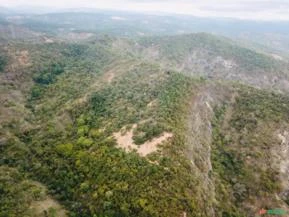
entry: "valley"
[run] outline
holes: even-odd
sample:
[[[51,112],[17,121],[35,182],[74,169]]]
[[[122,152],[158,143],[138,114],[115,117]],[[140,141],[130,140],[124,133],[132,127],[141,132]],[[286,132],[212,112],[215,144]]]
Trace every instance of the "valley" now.
[[[123,14],[109,14],[87,13],[77,22],[74,14],[23,15],[19,17],[2,15],[0,26],[0,164],[0,216],[87,217],[145,217],[149,216],[164,217],[188,216],[197,217],[255,217],[260,210],[278,207],[289,213],[288,159],[289,105],[289,62],[285,51],[277,52],[282,58],[271,56],[275,51],[245,45],[235,39],[208,33],[168,34],[156,34],[153,27],[136,29],[132,26],[133,31],[150,32],[145,35],[130,34],[126,36],[110,22],[96,28],[93,22],[83,25],[87,20],[102,19],[112,16],[111,22],[124,22]],[[49,21],[44,25],[43,16],[49,17]],[[63,29],[64,21],[68,27]]]

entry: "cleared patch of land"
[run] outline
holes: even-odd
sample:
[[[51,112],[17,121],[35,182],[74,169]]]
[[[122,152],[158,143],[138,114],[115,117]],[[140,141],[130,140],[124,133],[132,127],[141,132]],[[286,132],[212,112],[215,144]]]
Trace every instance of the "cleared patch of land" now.
[[[172,134],[167,132],[163,133],[160,137],[155,138],[149,141],[148,141],[141,145],[136,145],[133,140],[133,131],[136,127],[136,125],[133,125],[132,129],[127,132],[124,135],[122,132],[118,132],[113,134],[114,137],[117,141],[118,147],[121,148],[125,149],[128,152],[134,150],[136,150],[141,156],[145,156],[158,150],[158,146],[162,143],[166,141],[173,136]]]

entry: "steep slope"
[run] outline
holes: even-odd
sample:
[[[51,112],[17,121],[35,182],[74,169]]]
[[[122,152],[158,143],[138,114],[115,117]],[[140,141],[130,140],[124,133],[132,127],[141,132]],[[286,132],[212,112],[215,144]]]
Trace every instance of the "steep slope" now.
[[[250,88],[242,87],[233,97],[232,101],[218,110],[215,114],[213,133],[213,141],[212,145],[213,153],[212,157],[213,167],[213,171],[218,174],[220,180],[216,182],[216,193],[220,195],[219,204],[222,209],[222,213],[227,212],[236,212],[233,207],[238,207],[238,212],[243,212],[245,216],[252,216],[256,215],[256,207],[278,207],[282,208],[288,212],[288,207],[286,195],[288,185],[284,184],[288,182],[284,177],[287,164],[284,158],[287,142],[286,138],[282,140],[288,130],[288,98],[284,96],[271,93]]]
[[[166,68],[170,68],[187,73],[187,74],[201,76],[206,78],[227,80],[232,81],[240,81],[246,84],[252,85],[256,87],[276,89],[288,92],[289,83],[288,82],[288,64],[284,61],[275,59],[269,55],[266,55],[247,48],[241,47],[234,42],[226,38],[218,37],[204,33],[184,35],[161,37],[151,37],[143,38],[137,42],[139,52],[147,59],[159,62]]]
[[[46,187],[61,214],[62,207],[54,201],[56,199],[64,206],[69,216],[249,216],[255,216],[260,208],[280,207],[288,211],[287,147],[288,143],[288,112],[289,100],[287,96],[231,82],[240,76],[242,82],[262,87],[273,86],[271,82],[263,81],[263,77],[275,76],[273,72],[280,68],[280,77],[287,81],[283,63],[246,49],[242,49],[229,42],[224,42],[208,35],[201,34],[193,36],[166,37],[162,40],[153,39],[153,45],[145,39],[137,45],[130,41],[105,37],[99,37],[87,42],[69,43],[15,43],[6,46],[2,53],[5,60],[1,74],[1,100],[6,103],[1,103],[1,140],[0,165],[5,173],[17,173],[29,182],[33,180]],[[224,65],[209,70],[214,79],[209,80],[197,77],[206,73],[206,68],[198,67],[199,73],[192,73],[193,64],[186,63],[182,74],[171,69],[183,64],[183,58],[193,53],[196,48],[201,53],[192,59],[196,62],[200,55],[210,64],[215,57],[221,55],[223,59],[231,57],[237,65],[235,69],[228,69],[225,73],[237,77],[232,79],[222,74]],[[10,193],[15,190],[12,185],[11,191],[5,192],[0,199],[0,215],[14,215],[14,204],[18,202],[17,193],[14,198]],[[16,215],[34,215],[25,213],[24,207],[35,207],[30,188],[25,194],[21,181],[17,185],[27,199]],[[3,177],[0,184],[5,187],[11,178]],[[155,43],[157,48],[155,59],[151,59],[154,50]],[[164,50],[171,43],[172,48]],[[13,98],[16,92],[20,98]],[[9,201],[2,199],[9,195]],[[40,211],[45,216],[45,209]],[[255,79],[252,84],[247,81]],[[282,90],[278,83],[278,90]]]
[[[166,73],[157,66],[130,58],[113,60],[114,55],[110,54],[105,58],[109,51],[98,44],[89,46],[56,44],[52,46],[40,45],[30,46],[31,60],[34,70],[28,83],[32,90],[26,93],[26,108],[32,113],[31,117],[23,115],[29,125],[25,128],[12,119],[2,126],[8,133],[1,149],[1,162],[29,174],[31,178],[39,181],[46,185],[52,194],[63,203],[72,215],[81,216],[103,215],[114,216],[144,216],[148,215],[157,216],[174,216],[184,213],[197,212],[195,198],[191,198],[194,180],[193,176],[186,176],[188,164],[186,158],[179,155],[182,146],[182,122],[178,121],[185,118],[182,113],[186,108],[183,104],[195,85],[193,80],[176,73]],[[135,152],[127,152],[118,147],[117,139],[112,136],[124,127],[128,127],[133,124],[137,124],[132,138],[136,145],[151,141],[155,138],[162,138],[163,133],[169,133],[170,137],[155,144],[157,150],[163,150],[158,147],[160,142],[164,146],[163,151],[154,152],[143,158]],[[4,72],[7,76],[11,71],[7,68]],[[11,92],[7,86],[7,92]]]
[[[288,97],[239,85],[231,85],[220,83],[210,83],[200,92],[192,104],[191,117],[189,121],[187,137],[188,156],[192,163],[192,168],[202,181],[198,188],[201,192],[199,197],[205,198],[204,210],[208,210],[208,216],[256,216],[259,210],[279,207],[288,212],[288,190],[286,171],[288,166],[286,158],[287,154],[288,110]]]
[[[0,199],[1,209],[0,216],[36,216],[40,217],[51,216],[56,216],[63,217],[67,216],[65,210],[53,199],[47,194],[47,189],[39,183],[30,180],[22,173],[13,168],[11,168],[4,166],[0,166],[0,190],[2,195]]]

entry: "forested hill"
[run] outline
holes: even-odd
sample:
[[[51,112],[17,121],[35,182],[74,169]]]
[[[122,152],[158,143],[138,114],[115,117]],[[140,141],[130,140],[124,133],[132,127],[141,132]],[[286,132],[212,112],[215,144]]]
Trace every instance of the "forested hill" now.
[[[269,55],[242,47],[227,39],[204,34],[127,39],[100,35],[65,41],[73,36],[64,34],[60,37],[56,35],[50,38],[34,35],[39,40],[13,39],[6,37],[0,51],[0,121],[1,125],[0,154],[0,216],[31,216],[114,217],[129,216],[134,217],[217,216],[256,216],[261,208],[279,207],[289,212],[288,181],[287,171],[289,167],[287,156],[289,137],[288,113],[289,97],[281,92],[288,92],[287,63],[283,60],[277,60]]]
[[[16,25],[16,30],[22,29],[11,36],[10,39],[21,35],[32,36],[35,41],[36,39],[35,35],[56,36],[60,37],[64,34],[72,33],[74,38],[75,33],[96,34],[102,33],[116,36],[127,37],[153,36],[158,35],[164,36],[169,35],[177,35],[204,32],[220,35],[239,40],[244,44],[250,45],[277,54],[284,54],[288,56],[289,44],[288,38],[289,30],[288,32],[289,21],[258,21],[234,19],[206,18],[182,15],[162,14],[145,14],[122,11],[96,10],[92,10],[80,8],[74,10],[58,11],[44,10],[40,8],[32,10],[19,9],[14,9],[0,8],[0,32],[3,23],[10,24],[9,28],[4,30],[5,34],[10,31],[13,32],[13,25]]]
[[[184,72],[189,75],[201,76],[205,78],[224,79],[234,81],[239,81],[259,87],[273,88],[277,89],[288,90],[288,63],[280,57],[269,54],[244,47],[235,42],[223,37],[218,37],[204,33],[197,33],[197,34],[157,37],[144,37],[137,42],[139,51],[146,59],[155,61],[161,64],[165,67]]]

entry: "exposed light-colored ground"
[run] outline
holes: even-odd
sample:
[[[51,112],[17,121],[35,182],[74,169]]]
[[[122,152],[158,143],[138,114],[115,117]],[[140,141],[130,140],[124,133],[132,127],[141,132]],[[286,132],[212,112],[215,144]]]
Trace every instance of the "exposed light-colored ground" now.
[[[136,125],[134,125],[131,130],[130,130],[124,134],[123,134],[120,132],[114,133],[113,135],[117,141],[118,147],[121,148],[125,149],[128,153],[129,152],[133,150],[136,150],[141,156],[145,156],[149,154],[158,150],[158,146],[162,143],[166,141],[173,136],[171,133],[167,133],[167,132],[164,133],[159,137],[153,139],[144,143],[145,144],[139,145],[139,146],[134,143],[133,138],[133,131],[136,127]]]

